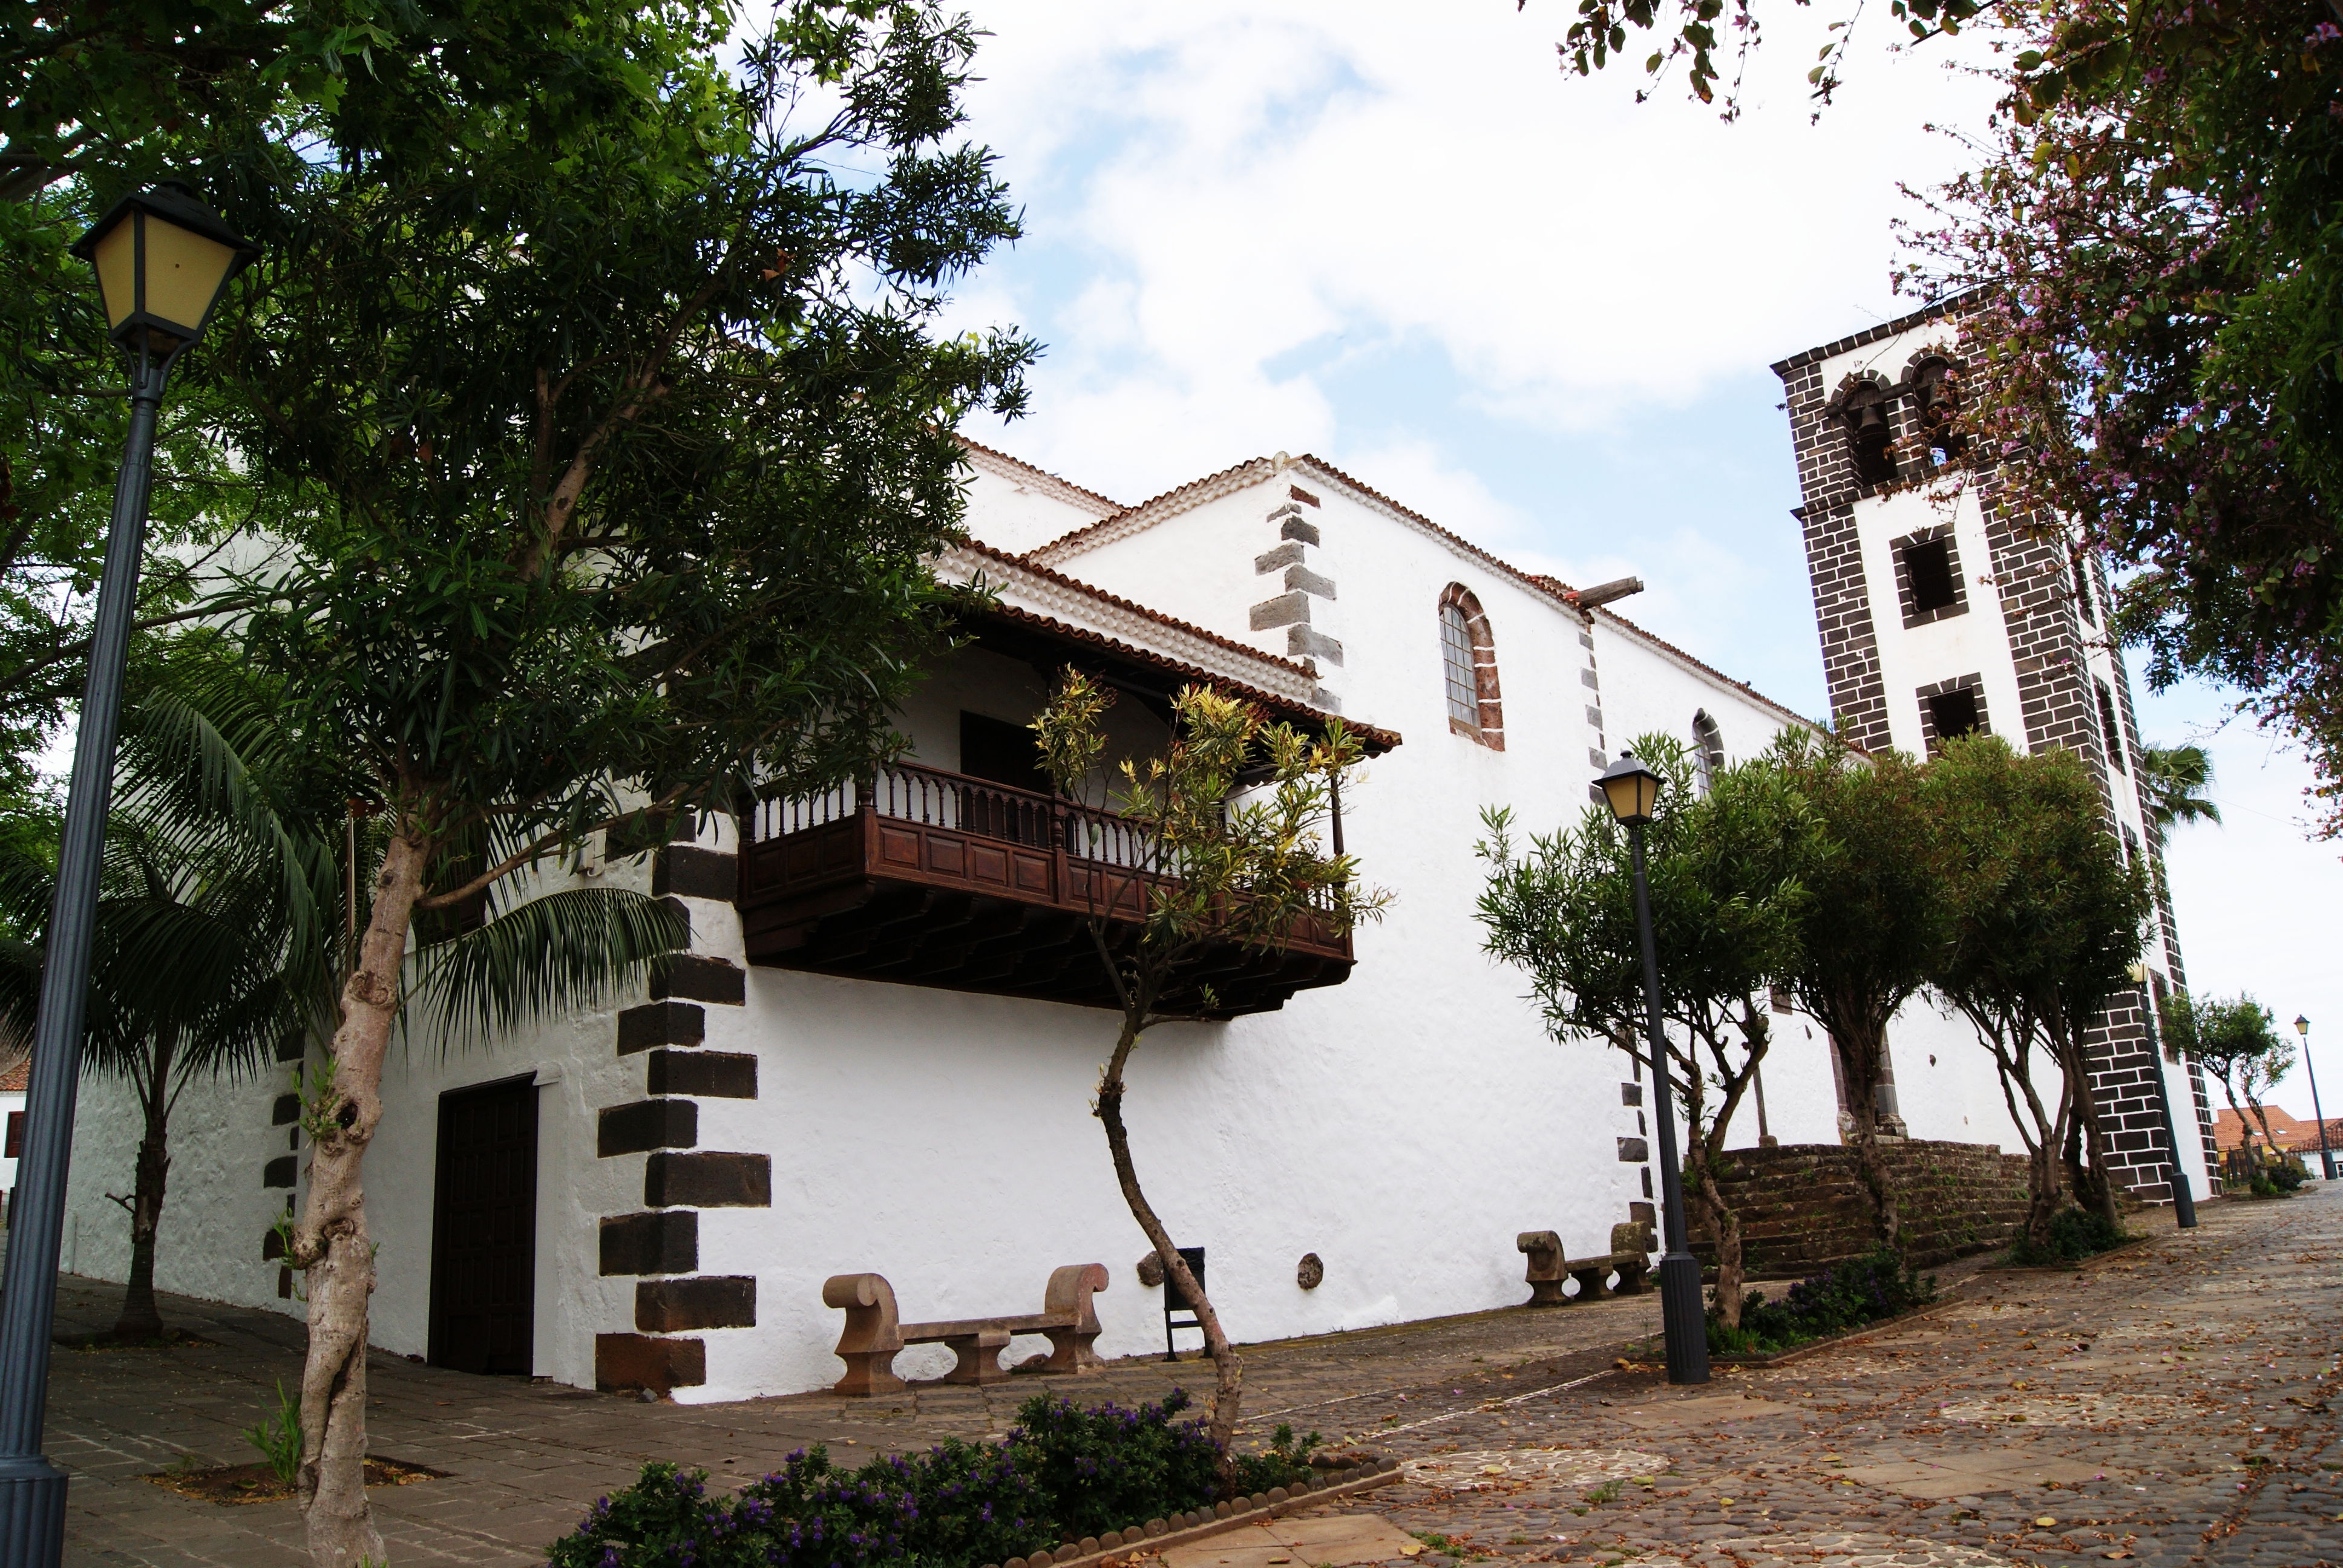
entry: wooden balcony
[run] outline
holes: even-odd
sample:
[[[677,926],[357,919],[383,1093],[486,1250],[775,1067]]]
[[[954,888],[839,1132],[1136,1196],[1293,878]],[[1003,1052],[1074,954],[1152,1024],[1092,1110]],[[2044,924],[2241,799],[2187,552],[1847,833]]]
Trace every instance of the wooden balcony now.
[[[898,764],[870,779],[806,799],[760,802],[740,855],[738,900],[749,961],[786,969],[1101,1007],[1117,1005],[1087,923],[1093,913],[1107,920],[1111,945],[1131,942],[1159,878],[1137,868],[1151,862],[1143,829],[1127,819],[970,777]],[[1302,930],[1283,952],[1248,952],[1234,942],[1208,946],[1185,971],[1165,1010],[1218,1019],[1277,1009],[1298,990],[1342,983],[1353,963],[1350,940],[1321,928]]]

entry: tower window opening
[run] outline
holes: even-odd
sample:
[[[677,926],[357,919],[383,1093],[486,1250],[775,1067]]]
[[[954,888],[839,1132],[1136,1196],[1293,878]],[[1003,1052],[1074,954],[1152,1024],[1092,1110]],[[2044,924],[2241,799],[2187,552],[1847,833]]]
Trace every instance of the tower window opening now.
[[[1866,486],[1891,483],[1898,477],[1892,407],[1883,389],[1870,386],[1848,399],[1843,416],[1847,428],[1850,450],[1858,478]]]
[[[1976,690],[1965,688],[1937,693],[1926,699],[1936,739],[1941,742],[1976,732],[1982,727]]]
[[[2127,771],[2124,759],[2126,746],[2112,693],[2105,681],[2094,681],[2102,728],[2103,749],[2109,765],[2120,773]]]
[[[2097,625],[2095,597],[2092,590],[2087,558],[2078,552],[2072,558],[2077,607],[2081,617],[2087,624]]]
[[[1922,438],[1934,464],[1940,466],[1957,460],[1965,451],[1966,437],[1954,427],[1959,410],[1956,371],[1948,360],[1932,357],[1923,362],[1913,373],[1911,381]]]
[[[1951,559],[1949,536],[1943,536],[1907,546],[1903,553],[1912,593],[1912,608],[1915,613],[1927,613],[1950,608],[1958,601]]]

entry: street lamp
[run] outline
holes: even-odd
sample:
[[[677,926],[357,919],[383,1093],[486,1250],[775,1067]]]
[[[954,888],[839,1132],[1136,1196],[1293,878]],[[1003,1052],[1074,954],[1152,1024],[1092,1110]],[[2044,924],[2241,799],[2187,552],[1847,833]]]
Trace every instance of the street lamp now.
[[[2161,1061],[2155,1063],[2154,1081],[2169,1156],[2168,1175],[2177,1228],[2195,1228],[2198,1222],[2190,1186],[2179,1158],[2179,1143]],[[2129,965],[2129,977],[2141,989],[2142,1001],[2148,1019],[2151,1050],[2161,1043],[2162,1022],[2153,993],[2148,987],[2148,969],[2143,961]]]
[[[2330,1151],[2328,1134],[2320,1107],[2315,1071],[2308,1047],[2308,1020],[2299,1013],[2293,1022],[2302,1041],[2302,1054],[2313,1097],[2314,1113],[2319,1127],[2319,1148],[2324,1180],[2336,1180],[2335,1157]]]
[[[1628,829],[1633,851],[1633,883],[1645,993],[1647,1040],[1656,1088],[1654,1115],[1661,1149],[1664,1254],[1659,1271],[1668,1378],[1674,1384],[1705,1383],[1710,1378],[1699,1261],[1688,1251],[1674,1125],[1675,1104],[1662,1021],[1658,969],[1646,875],[1644,829],[1654,814],[1662,779],[1629,750],[1602,773],[1599,783],[1614,818]]]
[[[146,520],[154,432],[167,375],[178,354],[199,338],[226,283],[259,254],[181,184],[168,182],[119,200],[72,249],[95,267],[111,337],[131,360],[130,423],[106,543],[45,947],[14,1218],[0,1293],[0,1563],[32,1568],[59,1562],[67,1478],[41,1452],[65,1180],[69,1161],[103,832],[109,804],[121,692]]]

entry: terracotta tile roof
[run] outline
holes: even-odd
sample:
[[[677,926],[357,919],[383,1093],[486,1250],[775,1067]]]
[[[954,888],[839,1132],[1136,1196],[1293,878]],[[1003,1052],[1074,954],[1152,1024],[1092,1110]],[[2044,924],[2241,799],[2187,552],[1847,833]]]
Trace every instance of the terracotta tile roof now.
[[[1321,709],[1232,678],[1225,672],[1198,666],[1156,649],[1143,648],[1019,607],[996,603],[986,613],[1009,620],[1047,629],[1054,635],[1100,647],[1124,657],[1237,693],[1277,714],[1315,719],[1330,717]],[[1022,557],[970,539],[957,548],[1031,574],[1130,614],[1163,626],[1259,663],[1282,669],[1301,679],[1314,682],[1316,676],[1308,667],[1234,640],[1118,596]],[[1345,719],[1372,752],[1387,751],[1402,743],[1397,732]]]
[[[1062,550],[1078,546],[1079,542],[1127,526],[1141,515],[1160,509],[1179,509],[1170,504],[1195,496],[1199,492],[1220,487],[1236,477],[1258,470],[1264,478],[1274,470],[1271,459],[1256,457],[1192,481],[1132,506],[1123,508],[1094,523],[1070,532],[1034,548],[1026,558],[1039,560],[1052,558]]]
[[[2277,1105],[2265,1106],[2270,1134],[2284,1151],[2316,1152],[2318,1148],[2320,1123],[2317,1120],[2298,1119]],[[2215,1111],[2215,1138],[2217,1148],[2237,1149],[2241,1141],[2240,1119],[2235,1111],[2224,1108]],[[2328,1119],[2327,1125],[2329,1151],[2343,1154],[2343,1119]],[[2256,1143],[2266,1141],[2259,1117],[2250,1117],[2251,1131]]]
[[[1315,456],[1305,454],[1292,460],[1291,469],[1308,467],[1322,477],[1384,508],[1484,564],[1563,605],[1574,614],[1598,616],[1796,723],[1812,726],[1816,722],[1721,671],[1604,607],[1588,613],[1577,604],[1576,590],[1552,576],[1525,572]],[[1141,514],[1202,489],[1219,487],[1235,476],[1257,470],[1264,479],[1275,472],[1270,458],[1254,458],[1184,485],[1041,547],[1027,558],[1053,556],[1071,546],[1079,554],[1081,541],[1126,527]]]
[[[984,445],[955,431],[955,437],[965,449],[979,453],[1041,484],[1044,488],[1063,492],[1062,498],[1089,504],[1103,515],[1117,513],[1129,509],[1121,503],[995,448]]]
[[[1026,556],[1016,555],[970,538],[959,548],[1009,564],[1112,606],[1182,631],[1251,658],[1280,666],[1298,675],[1314,678],[1316,673],[1307,666],[1222,636],[1067,575]]]
[[[28,1090],[30,1060],[29,1056],[0,1073],[0,1093],[24,1093]]]

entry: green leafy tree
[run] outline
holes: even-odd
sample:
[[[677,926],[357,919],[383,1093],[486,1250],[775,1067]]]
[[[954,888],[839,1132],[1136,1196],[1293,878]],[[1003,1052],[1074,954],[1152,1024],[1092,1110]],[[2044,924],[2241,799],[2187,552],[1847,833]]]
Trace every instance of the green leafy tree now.
[[[276,698],[212,648],[175,650],[126,709],[116,804],[109,820],[93,970],[88,1070],[122,1078],[137,1101],[142,1129],[127,1198],[131,1256],[115,1340],[145,1343],[166,1332],[153,1291],[157,1239],[167,1191],[171,1114],[190,1084],[260,1071],[270,1060],[323,1040],[331,1028],[336,982],[346,959],[345,839],[335,831],[345,789],[292,744],[278,721]],[[667,904],[628,890],[602,888],[553,891],[474,928],[421,942],[405,966],[407,1004],[444,1049],[604,1000],[656,959],[689,944],[689,928]],[[40,989],[41,936],[54,895],[55,819],[33,816],[0,836],[0,1013],[29,1029]],[[380,833],[348,838],[369,864],[381,855]]]
[[[0,13],[0,264],[13,286],[0,291],[0,789],[27,789],[30,763],[78,699],[114,478],[127,428],[127,388],[83,264],[66,249],[115,194],[193,170],[265,206],[277,170],[297,166],[320,143],[375,155],[436,135],[463,139],[462,116],[528,110],[537,133],[555,141],[638,99],[645,79],[625,51],[605,47],[592,15],[545,0],[404,0],[394,5],[234,0],[16,7]],[[238,528],[277,527],[287,497],[255,479],[216,437],[226,414],[199,354],[182,367],[162,411],[137,621],[143,630],[217,615],[220,606],[193,602],[207,565]]]
[[[568,15],[553,28],[570,69],[478,82],[459,51],[378,55],[372,87],[291,116],[282,140],[219,153],[202,171],[208,197],[267,251],[239,285],[190,369],[215,395],[220,441],[281,506],[262,559],[219,591],[246,659],[280,689],[293,741],[357,780],[382,838],[341,1000],[291,1262],[306,1271],[311,1339],[303,1381],[303,1502],[311,1552],[327,1568],[382,1554],[362,1492],[367,1299],[375,1279],[361,1183],[412,935],[488,904],[508,942],[543,902],[514,892],[606,830],[657,839],[759,789],[793,794],[849,775],[890,745],[890,718],[947,608],[925,562],[955,534],[962,503],[952,427],[980,404],[1013,413],[1031,346],[1014,336],[932,336],[949,286],[1016,228],[987,153],[959,139],[960,98],[975,41],[967,21],[925,4],[793,5],[735,48],[729,9],[605,7]],[[498,996],[493,965],[471,994]]]
[[[1657,815],[1645,830],[1648,879],[1669,1060],[1652,1081],[1682,1087],[1655,1095],[1654,1115],[1673,1115],[1680,1097],[1689,1128],[1683,1178],[1689,1207],[1704,1218],[1717,1242],[1716,1311],[1728,1329],[1740,1327],[1744,1280],[1741,1224],[1719,1179],[1731,1123],[1771,1044],[1770,986],[1795,968],[1807,896],[1799,873],[1820,846],[1812,812],[1779,768],[1759,759],[1719,772],[1704,798],[1694,791],[1689,750],[1667,736],[1641,736],[1632,749],[1664,779]],[[1614,1043],[1648,1068],[1641,950],[1633,901],[1631,843],[1606,808],[1590,805],[1575,827],[1536,837],[1515,857],[1509,810],[1484,810],[1489,835],[1478,847],[1490,869],[1478,906],[1489,951],[1525,970],[1552,1035]]]
[[[2238,1117],[2243,1144],[2251,1151],[2253,1121],[2258,1121],[2274,1151],[2278,1146],[2263,1103],[2270,1091],[2289,1073],[2296,1059],[2296,1046],[2277,1029],[2273,1012],[2242,991],[2235,998],[2198,1000],[2177,994],[2166,998],[2160,1013],[2168,1042],[2205,1068],[2222,1086],[2234,1113]]]
[[[1942,895],[1946,849],[1924,796],[1920,769],[1896,752],[1859,755],[1832,739],[1795,729],[1785,734],[1768,755],[1813,817],[1820,843],[1800,869],[1805,891],[1794,969],[1784,978],[1800,1007],[1824,1025],[1838,1058],[1860,1168],[1872,1198],[1877,1239],[1895,1244],[1901,1226],[1893,1184],[1879,1143],[1879,1097],[1890,1019],[1928,982],[1948,935],[1948,915]]]
[[[2037,1251],[2049,1248],[2051,1224],[2066,1190],[2114,1226],[2116,1185],[2109,1173],[2111,1147],[2091,1083],[2090,1041],[2112,1001],[2133,986],[2129,976],[2152,906],[2146,869],[2137,857],[2129,862],[2105,820],[2098,785],[2075,753],[2058,749],[2020,758],[2000,737],[1975,736],[1949,741],[1925,777],[1929,801],[1940,817],[1951,859],[1944,896],[1952,911],[1952,930],[1931,983],[1970,1020],[1994,1058],[2010,1115],[2029,1156],[2028,1241]],[[2037,1062],[2056,1076],[2037,1082]]]
[[[2335,790],[2343,771],[2343,560],[2334,499],[2343,477],[2343,415],[2334,396],[2333,345],[2343,329],[2343,227],[2336,220],[2332,176],[2343,126],[2329,111],[2343,75],[2343,18],[2321,0],[2035,0],[2004,15],[2019,39],[2002,77],[2006,95],[1970,169],[1934,194],[1909,232],[1905,286],[1930,297],[1976,290],[1960,327],[1962,351],[1976,370],[1962,392],[1972,460],[1993,476],[2005,516],[2060,517],[2127,571],[2118,596],[2118,631],[2148,648],[2148,678],[2158,688],[2192,672],[2236,686],[2244,709],[2304,744],[2319,776],[2327,831],[2343,829]]]
[[[1305,930],[1322,938],[1347,933],[1359,920],[1379,918],[1387,898],[1359,887],[1355,858],[1325,853],[1318,838],[1342,784],[1363,758],[1360,739],[1334,719],[1313,741],[1285,723],[1268,724],[1252,705],[1203,686],[1189,686],[1173,699],[1173,734],[1163,756],[1121,761],[1111,803],[1135,829],[1136,851],[1122,875],[1099,868],[1091,881],[1101,906],[1085,920],[1121,1016],[1114,1048],[1100,1073],[1094,1101],[1123,1199],[1164,1269],[1167,1285],[1192,1306],[1216,1371],[1209,1432],[1220,1449],[1224,1482],[1235,1474],[1233,1439],[1242,1400],[1242,1362],[1217,1313],[1139,1182],[1125,1119],[1126,1068],[1147,1031],[1159,1023],[1213,1013],[1218,1000],[1200,960],[1232,947],[1254,958],[1274,955]],[[1041,761],[1060,795],[1077,801],[1091,797],[1107,741],[1100,725],[1114,694],[1071,667],[1032,724]]]

